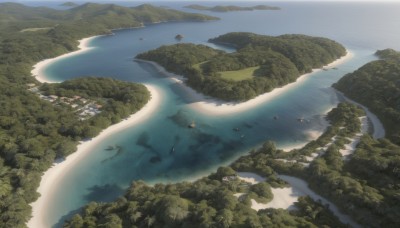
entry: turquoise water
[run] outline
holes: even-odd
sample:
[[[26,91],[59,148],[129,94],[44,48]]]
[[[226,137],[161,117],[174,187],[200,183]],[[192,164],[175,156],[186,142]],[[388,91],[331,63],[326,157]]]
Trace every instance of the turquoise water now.
[[[375,50],[389,47],[400,49],[399,12],[400,4],[320,3],[270,3],[282,7],[281,11],[264,11],[221,13],[211,13],[221,18],[221,21],[198,23],[193,22],[156,24],[137,29],[115,31],[115,36],[102,36],[95,39],[90,44],[94,49],[86,53],[56,62],[44,70],[49,78],[58,81],[90,75],[111,77],[122,80],[156,85],[162,93],[162,101],[156,112],[145,122],[115,134],[97,146],[88,156],[73,167],[72,171],[66,174],[54,195],[48,213],[48,223],[55,224],[73,211],[90,201],[108,201],[120,196],[133,180],[142,179],[149,183],[180,181],[207,174],[220,165],[226,164],[253,148],[260,146],[265,140],[274,140],[280,147],[307,142],[310,138],[310,133],[323,130],[326,126],[323,116],[325,112],[339,103],[337,97],[330,86],[346,73],[351,72],[374,58],[373,54]],[[354,53],[354,58],[338,66],[338,70],[322,71],[315,73],[290,91],[279,96],[274,100],[242,113],[223,117],[215,117],[202,114],[188,107],[191,101],[184,98],[185,94],[179,86],[161,75],[149,65],[132,61],[133,57],[138,53],[164,45],[176,43],[174,38],[177,33],[185,35],[182,42],[206,44],[208,39],[231,31],[248,31],[261,34],[276,35],[290,33],[299,33],[326,37],[337,40]],[[110,145],[118,145],[122,147],[121,152],[104,150]],[[166,3],[161,3],[178,9],[186,3]],[[188,129],[186,125],[193,120],[197,122],[197,129]],[[301,117],[310,121],[306,123],[299,123],[296,119]],[[278,121],[272,119],[276,114],[280,117]],[[237,127],[241,131],[233,131]]]

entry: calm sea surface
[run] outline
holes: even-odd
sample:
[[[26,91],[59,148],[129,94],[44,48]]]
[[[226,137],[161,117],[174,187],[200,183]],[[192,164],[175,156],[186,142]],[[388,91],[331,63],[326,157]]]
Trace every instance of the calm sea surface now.
[[[110,201],[120,196],[133,180],[142,179],[149,183],[164,182],[174,182],[208,174],[220,165],[225,165],[246,152],[261,145],[265,140],[274,140],[278,146],[286,146],[307,142],[313,133],[325,129],[324,113],[339,102],[330,86],[346,73],[351,72],[375,58],[373,54],[377,49],[392,48],[400,50],[400,3],[308,3],[268,2],[268,4],[282,7],[281,11],[267,11],[212,13],[208,14],[220,17],[220,21],[196,23],[165,23],[147,26],[143,28],[115,31],[115,36],[101,36],[91,42],[92,51],[57,62],[47,68],[45,73],[53,80],[61,81],[77,77],[93,75],[155,85],[162,91],[162,102],[155,113],[145,122],[115,134],[99,145],[84,159],[74,166],[71,172],[66,174],[53,197],[52,204],[48,211],[48,224],[56,224],[67,215],[90,201]],[[189,102],[180,87],[164,77],[151,67],[145,64],[139,64],[131,60],[139,53],[164,45],[177,43],[174,38],[176,34],[184,34],[183,42],[189,42],[208,45],[207,40],[222,34],[235,31],[243,31],[269,35],[294,34],[304,34],[331,38],[341,43],[354,54],[353,58],[339,66],[337,70],[322,71],[314,74],[295,88],[271,101],[243,113],[227,116],[223,118],[204,115],[188,107]],[[177,2],[158,2],[154,4],[192,12],[198,12],[181,8],[187,3]],[[47,5],[60,9],[55,3],[29,2],[30,6]],[[111,145],[118,145],[122,147],[120,152],[104,150]],[[194,120],[197,125],[197,129],[188,129],[187,124]],[[300,117],[307,119],[309,123],[299,123],[296,119]],[[119,2],[123,5],[132,6],[140,3]],[[255,5],[260,3],[253,2],[236,5]],[[272,120],[275,115],[281,118],[277,121]],[[208,6],[219,4],[207,2]],[[231,130],[239,127],[239,132]]]

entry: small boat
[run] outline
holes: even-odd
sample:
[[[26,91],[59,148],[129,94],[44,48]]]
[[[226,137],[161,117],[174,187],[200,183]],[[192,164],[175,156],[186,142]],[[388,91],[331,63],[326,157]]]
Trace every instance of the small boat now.
[[[196,126],[195,122],[193,120],[192,123],[187,126],[190,128],[195,128]]]
[[[104,150],[110,151],[115,149],[117,147],[113,146],[109,145],[111,146],[109,146]]]
[[[183,35],[179,34],[178,33],[175,37],[176,40],[182,40],[183,39]]]
[[[233,128],[234,131],[240,131],[240,129],[238,128]]]
[[[278,120],[280,118],[278,116],[274,116],[273,118],[274,120]]]
[[[302,123],[303,121],[304,123],[304,118],[298,118],[297,121]]]

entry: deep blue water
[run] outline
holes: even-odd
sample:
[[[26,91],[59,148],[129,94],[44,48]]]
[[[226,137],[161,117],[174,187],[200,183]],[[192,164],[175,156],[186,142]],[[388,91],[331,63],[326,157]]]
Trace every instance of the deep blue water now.
[[[324,113],[339,102],[330,86],[346,73],[351,72],[375,58],[373,54],[377,49],[388,48],[400,49],[400,3],[308,3],[268,2],[268,4],[282,7],[281,11],[262,11],[219,13],[208,13],[222,18],[220,21],[208,22],[167,23],[152,25],[143,28],[115,31],[115,36],[101,36],[92,41],[91,46],[95,47],[92,51],[56,62],[45,70],[48,77],[57,81],[91,75],[111,77],[122,80],[156,85],[162,92],[162,102],[155,113],[146,121],[129,129],[119,132],[100,144],[84,159],[66,174],[53,197],[52,204],[48,211],[48,220],[50,224],[55,224],[65,215],[92,200],[108,201],[120,196],[133,180],[142,179],[149,183],[164,182],[173,182],[207,174],[214,170],[217,166],[227,164],[239,156],[269,140],[273,140],[280,146],[302,143],[308,141],[310,132],[323,130],[326,124],[323,117]],[[164,45],[176,43],[174,38],[176,34],[184,34],[184,41],[209,45],[207,39],[232,31],[246,31],[269,35],[297,33],[330,38],[341,43],[354,53],[354,58],[339,66],[337,70],[321,71],[314,74],[295,88],[271,101],[243,113],[222,117],[215,117],[202,114],[188,107],[191,101],[185,98],[185,94],[179,86],[161,75],[149,65],[137,63],[131,60],[138,53]],[[159,2],[155,4],[183,10],[184,2]],[[118,145],[122,147],[121,154],[104,150],[108,145]],[[188,129],[186,125],[193,120],[197,122],[197,129]],[[307,119],[310,123],[299,123],[296,119],[300,117]],[[30,2],[29,4],[37,6],[50,3]],[[137,2],[120,2],[124,5],[137,5]],[[254,5],[259,3],[251,2],[237,5]],[[272,119],[276,114],[280,117],[278,121]],[[55,3],[51,3],[52,7],[59,8]],[[240,128],[238,133],[232,128]],[[208,2],[209,6],[217,4]],[[190,12],[198,12],[193,10],[186,10]]]

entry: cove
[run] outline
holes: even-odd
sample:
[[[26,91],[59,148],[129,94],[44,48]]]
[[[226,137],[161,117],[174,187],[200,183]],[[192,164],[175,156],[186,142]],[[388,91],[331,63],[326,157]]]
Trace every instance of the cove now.
[[[218,166],[228,164],[237,157],[260,145],[267,140],[274,140],[280,147],[301,144],[310,140],[315,133],[323,131],[327,124],[324,119],[324,114],[338,103],[338,97],[329,86],[345,74],[354,70],[372,59],[373,47],[368,47],[356,45],[354,39],[346,38],[339,40],[354,53],[354,58],[338,66],[338,70],[321,71],[312,75],[287,93],[282,94],[274,99],[242,113],[220,117],[216,117],[200,113],[190,107],[191,102],[181,87],[158,72],[154,67],[133,62],[133,58],[136,54],[162,45],[175,43],[174,35],[185,34],[184,42],[207,44],[207,39],[231,31],[250,31],[265,34],[274,34],[293,32],[293,28],[289,21],[287,12],[280,14],[274,11],[274,15],[256,13],[240,12],[224,15],[221,21],[204,23],[170,23],[153,25],[143,28],[117,31],[114,36],[103,36],[95,38],[89,45],[94,48],[85,53],[55,62],[46,69],[44,73],[57,82],[72,78],[93,75],[149,84],[159,88],[162,99],[154,114],[148,119],[132,127],[114,134],[97,145],[90,154],[83,158],[60,180],[48,209],[48,224],[56,224],[72,211],[77,210],[89,201],[108,201],[120,196],[133,180],[144,179],[147,183],[172,182],[192,179],[210,173]],[[282,19],[284,24],[277,26],[270,22],[260,26],[251,26],[259,21],[273,18]],[[340,27],[334,29],[335,20],[331,19],[330,26],[343,37],[349,37],[348,34],[340,34]],[[314,35],[308,24],[303,26],[305,33]],[[187,128],[188,123],[196,121],[196,129]],[[120,150],[105,150],[110,146],[120,146]],[[300,117],[306,119],[307,123],[300,123],[296,120]],[[303,8],[302,14],[308,13],[309,8]],[[277,121],[272,118],[277,115],[281,118]],[[330,30],[326,35],[334,33]],[[237,127],[241,131],[233,131]]]

